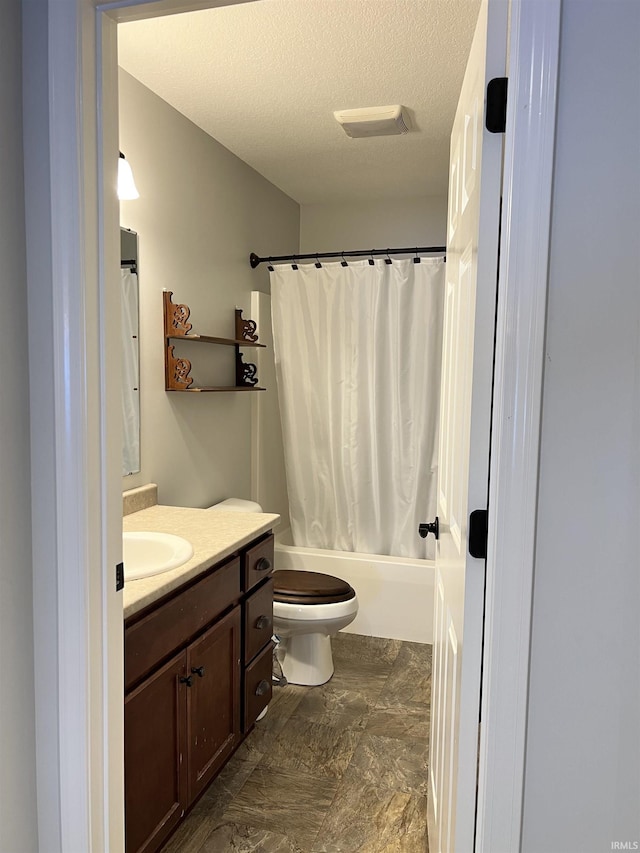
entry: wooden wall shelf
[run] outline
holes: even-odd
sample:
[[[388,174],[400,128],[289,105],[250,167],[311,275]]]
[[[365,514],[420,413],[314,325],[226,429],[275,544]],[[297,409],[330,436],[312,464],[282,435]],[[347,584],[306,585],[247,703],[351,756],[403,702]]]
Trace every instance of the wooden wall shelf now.
[[[245,363],[240,349],[245,347],[264,348],[264,344],[259,344],[255,321],[243,319],[241,310],[235,309],[235,338],[226,338],[195,334],[191,335],[192,324],[188,322],[190,315],[190,308],[185,304],[173,304],[172,299],[173,293],[166,290],[163,294],[163,304],[165,347],[165,390],[170,391],[210,392],[245,391],[262,391],[267,389],[258,386],[256,364]],[[235,385],[192,387],[193,380],[190,375],[192,362],[185,358],[177,358],[174,354],[174,346],[169,342],[173,340],[196,342],[235,347]]]

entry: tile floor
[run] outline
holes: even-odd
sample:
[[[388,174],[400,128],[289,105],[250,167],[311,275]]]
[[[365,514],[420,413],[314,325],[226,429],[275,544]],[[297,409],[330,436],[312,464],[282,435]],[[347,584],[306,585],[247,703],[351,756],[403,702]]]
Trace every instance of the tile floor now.
[[[265,718],[255,728],[161,853],[357,853],[428,853],[426,829],[427,766],[431,677],[431,646],[343,633],[333,638],[335,674],[326,685],[312,688],[289,685],[274,689],[274,699]]]

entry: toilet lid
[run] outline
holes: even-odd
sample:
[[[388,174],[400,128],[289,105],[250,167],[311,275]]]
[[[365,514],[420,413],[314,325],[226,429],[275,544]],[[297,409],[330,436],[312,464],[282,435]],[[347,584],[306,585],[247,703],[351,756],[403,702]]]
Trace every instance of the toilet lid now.
[[[355,590],[345,581],[333,576],[314,572],[294,570],[280,570],[273,573],[274,589],[274,600],[299,604],[307,604],[330,603],[349,600],[355,597]]]

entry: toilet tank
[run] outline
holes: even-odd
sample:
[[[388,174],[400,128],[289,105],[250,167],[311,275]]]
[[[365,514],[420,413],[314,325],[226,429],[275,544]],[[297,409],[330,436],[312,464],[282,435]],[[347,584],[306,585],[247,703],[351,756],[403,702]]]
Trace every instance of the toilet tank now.
[[[209,509],[213,510],[232,511],[251,512],[262,513],[263,510],[260,504],[256,502],[248,500],[236,498],[229,498],[213,505]]]

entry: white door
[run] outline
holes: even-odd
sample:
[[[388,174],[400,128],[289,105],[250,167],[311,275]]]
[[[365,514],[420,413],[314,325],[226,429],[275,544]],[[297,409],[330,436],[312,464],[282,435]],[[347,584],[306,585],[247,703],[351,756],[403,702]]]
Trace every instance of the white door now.
[[[429,785],[429,848],[432,853],[470,853],[473,849],[478,745],[485,561],[468,555],[468,518],[473,509],[487,509],[490,423],[502,163],[502,134],[490,134],[484,127],[484,104],[488,79],[505,76],[507,19],[507,3],[502,0],[483,0],[453,127],[451,145],[441,409],[438,496],[439,539],[436,550],[433,667]]]

